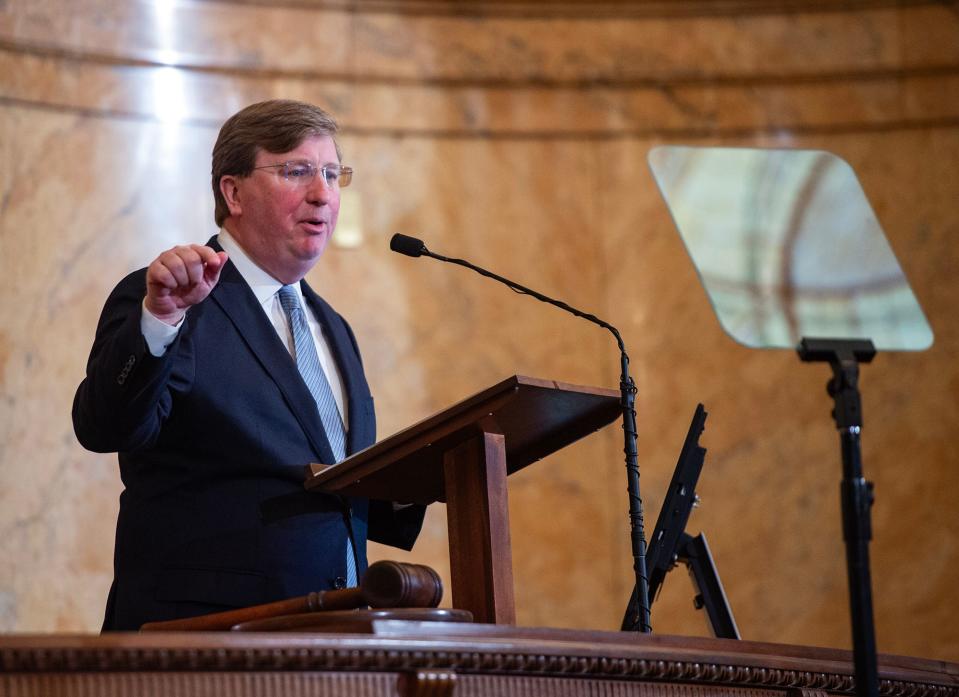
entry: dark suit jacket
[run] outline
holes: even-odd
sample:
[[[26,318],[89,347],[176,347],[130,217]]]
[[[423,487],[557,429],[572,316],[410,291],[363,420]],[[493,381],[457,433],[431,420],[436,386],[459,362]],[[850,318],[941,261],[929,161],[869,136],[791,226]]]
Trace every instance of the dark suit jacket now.
[[[366,538],[410,549],[422,523],[424,508],[416,506],[394,511],[393,504],[305,492],[303,466],[311,462],[333,463],[333,456],[312,397],[287,350],[251,290],[230,261],[207,300],[190,309],[175,341],[159,359],[150,354],[139,327],[145,288],[145,268],[126,277],[111,294],[101,315],[85,378],[78,389],[72,410],[76,435],[85,448],[100,452],[118,451],[122,484],[115,550],[115,577],[107,606],[104,629],[137,629],[143,622],[191,616],[286,598],[344,585],[346,540],[351,531],[361,572],[366,569]],[[346,322],[303,281],[302,288],[331,345],[348,395],[349,423],[347,450],[352,454],[375,441],[374,407],[354,336]]]

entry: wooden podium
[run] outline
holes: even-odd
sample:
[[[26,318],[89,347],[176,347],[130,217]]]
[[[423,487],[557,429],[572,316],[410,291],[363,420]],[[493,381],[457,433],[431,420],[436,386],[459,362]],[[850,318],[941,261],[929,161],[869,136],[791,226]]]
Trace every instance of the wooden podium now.
[[[312,465],[306,487],[343,495],[425,504],[441,501],[447,504],[453,607],[470,611],[477,623],[515,624],[515,618],[506,479],[509,475],[614,421],[622,413],[618,391],[567,384],[515,375],[428,418],[332,466]]]

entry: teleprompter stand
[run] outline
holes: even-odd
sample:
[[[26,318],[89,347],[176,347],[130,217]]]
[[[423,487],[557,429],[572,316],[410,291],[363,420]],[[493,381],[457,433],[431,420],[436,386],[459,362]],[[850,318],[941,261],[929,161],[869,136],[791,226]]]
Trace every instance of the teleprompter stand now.
[[[854,660],[857,694],[867,697],[876,697],[879,693],[878,671],[872,601],[870,566],[868,547],[871,537],[870,509],[873,502],[873,484],[864,479],[861,457],[860,436],[862,424],[861,401],[858,385],[859,364],[871,362],[876,353],[872,340],[832,339],[816,339],[804,338],[796,349],[803,362],[829,362],[834,375],[827,385],[827,391],[834,400],[833,417],[840,435],[843,472],[841,487],[842,520],[846,552],[854,651]]]
[[[859,364],[871,361],[878,349],[884,351],[922,351],[932,346],[934,334],[850,163],[824,150],[661,146],[650,151],[649,163],[722,327],[735,340],[746,347],[797,350],[803,362],[829,362],[833,372],[828,389],[835,402],[833,416],[841,438],[843,473],[841,496],[855,663],[855,693],[871,697],[879,693],[868,550],[871,530],[872,485],[863,478],[860,450],[861,404],[857,383]]]

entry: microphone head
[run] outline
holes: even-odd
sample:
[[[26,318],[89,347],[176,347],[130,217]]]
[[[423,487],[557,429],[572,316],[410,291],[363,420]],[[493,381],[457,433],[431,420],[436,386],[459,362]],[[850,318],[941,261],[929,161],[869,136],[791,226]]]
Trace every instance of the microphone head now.
[[[390,245],[390,250],[412,257],[418,257],[427,251],[425,244],[420,239],[397,233],[391,238]]]

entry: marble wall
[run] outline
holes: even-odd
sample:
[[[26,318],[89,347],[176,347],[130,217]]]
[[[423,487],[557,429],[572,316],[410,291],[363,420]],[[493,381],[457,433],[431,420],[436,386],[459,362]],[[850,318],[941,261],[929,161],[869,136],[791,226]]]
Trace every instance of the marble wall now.
[[[344,202],[340,239],[309,278],[351,321],[363,348],[384,436],[513,373],[614,387],[619,373],[615,345],[605,332],[458,269],[392,255],[386,241],[395,230],[423,237],[435,251],[465,258],[608,319],[622,330],[639,388],[639,452],[648,528],[652,527],[692,410],[702,400],[710,413],[703,443],[709,450],[690,531],[706,531],[740,629],[747,639],[843,647],[851,645],[837,487],[841,472],[823,365],[802,365],[792,352],[746,350],[723,335],[644,163],[649,148],[661,142],[827,148],[848,160],[856,170],[937,336],[925,353],[881,355],[863,370],[865,474],[876,483],[872,565],[879,650],[952,659],[959,657],[959,614],[953,590],[959,571],[959,479],[953,439],[959,423],[959,323],[956,319],[959,176],[959,8],[950,2],[679,2],[544,3],[496,0],[475,3],[299,0],[285,3],[185,0],[8,0],[0,5],[0,537],[0,631],[95,631],[109,583],[118,481],[114,456],[86,453],[73,438],[69,413],[102,302],[117,279],[175,243],[204,240],[214,231],[208,179],[209,152],[221,120],[248,103],[270,97],[306,98],[331,109],[343,123],[346,159],[359,173]],[[519,624],[614,629],[631,587],[625,487],[619,430],[612,427],[510,478],[510,503]],[[653,627],[661,633],[707,634],[682,568],[671,574],[654,608]],[[371,555],[430,563],[447,576],[445,513],[438,504],[410,555],[375,546]]]

